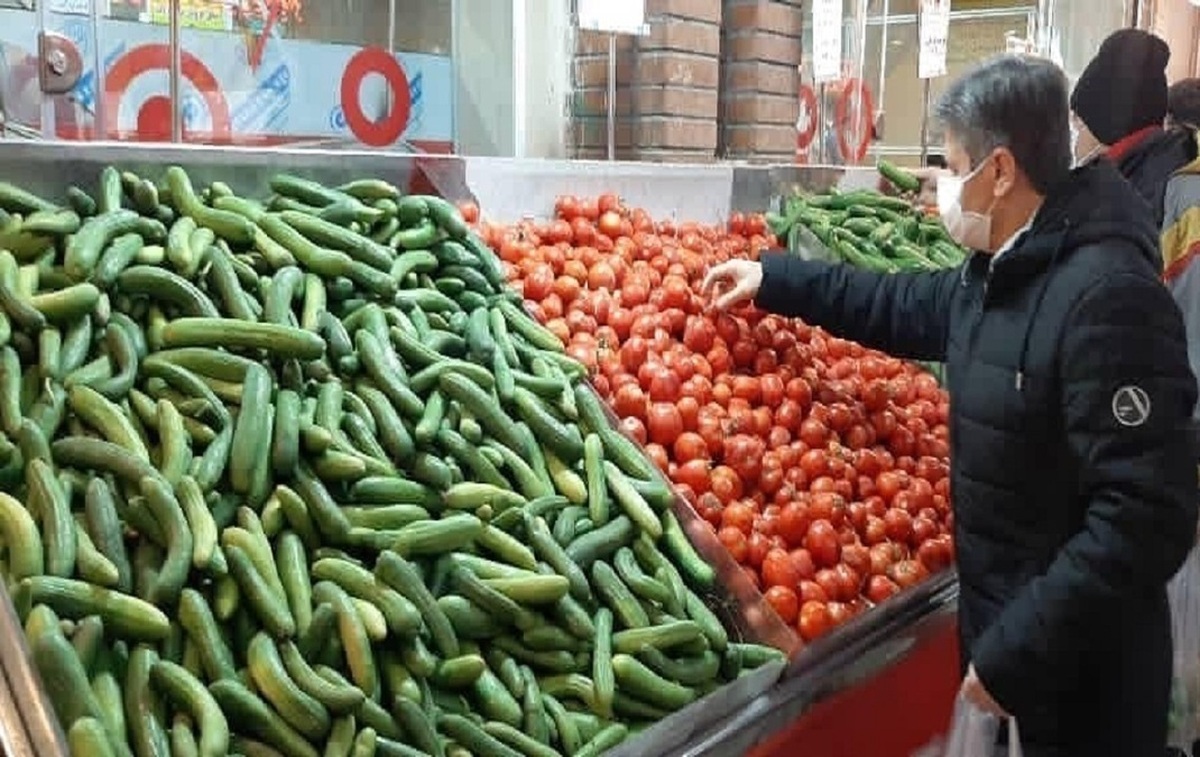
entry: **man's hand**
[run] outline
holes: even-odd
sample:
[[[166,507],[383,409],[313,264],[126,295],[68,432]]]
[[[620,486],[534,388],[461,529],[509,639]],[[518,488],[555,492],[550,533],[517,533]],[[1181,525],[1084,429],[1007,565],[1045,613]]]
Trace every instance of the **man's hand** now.
[[[709,270],[702,284],[701,294],[706,297],[715,297],[714,305],[718,310],[725,311],[754,299],[758,292],[763,280],[761,263],[744,260],[730,260],[716,266]]]
[[[960,691],[963,696],[977,708],[985,712],[1001,718],[1006,718],[1010,715],[996,702],[986,689],[977,674],[972,663],[961,685]]]
[[[936,190],[938,177],[944,175],[952,175],[952,172],[947,169],[935,167],[925,167],[913,169],[905,169],[922,183],[916,195],[917,204],[927,207],[936,207],[937,201]],[[895,187],[888,181],[880,176],[879,187],[880,191],[886,194],[894,195],[897,193]]]

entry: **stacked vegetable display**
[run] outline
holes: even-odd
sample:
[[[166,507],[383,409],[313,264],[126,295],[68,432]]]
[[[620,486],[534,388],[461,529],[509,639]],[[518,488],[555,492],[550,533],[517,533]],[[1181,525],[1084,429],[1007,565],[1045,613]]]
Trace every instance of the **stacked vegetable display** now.
[[[953,559],[948,491],[947,397],[935,378],[918,367],[833,337],[823,330],[748,308],[732,315],[712,312],[698,290],[708,265],[733,257],[754,257],[771,241],[763,217],[735,215],[726,227],[656,221],[610,194],[595,200],[564,197],[558,201],[554,221],[506,226],[483,224],[483,235],[497,251],[532,310],[592,374],[592,381],[634,438],[646,443],[652,458],[715,530],[722,544],[763,589],[779,616],[810,641],[851,616],[946,567]]]
[[[912,196],[921,187],[915,176],[885,161],[880,161],[878,168],[883,179],[903,195],[899,197],[885,195],[873,190],[839,191],[835,189],[822,193],[798,193],[786,199],[781,213],[770,213],[767,218],[771,230],[792,252],[845,263],[869,270],[884,272],[934,270],[960,265],[966,252],[951,240],[941,223],[914,208]]]
[[[336,189],[281,175],[265,204],[237,196],[219,182],[198,193],[182,168],[169,168],[160,183],[108,168],[95,196],[72,187],[69,210],[4,183],[0,189],[0,396],[0,519],[7,579],[39,672],[75,755],[530,755],[594,755],[779,653],[732,640],[702,599],[712,589],[713,571],[696,556],[671,511],[673,495],[638,449],[610,426],[578,363],[503,290],[503,270],[451,205],[435,197],[403,196],[389,183],[361,179]]]

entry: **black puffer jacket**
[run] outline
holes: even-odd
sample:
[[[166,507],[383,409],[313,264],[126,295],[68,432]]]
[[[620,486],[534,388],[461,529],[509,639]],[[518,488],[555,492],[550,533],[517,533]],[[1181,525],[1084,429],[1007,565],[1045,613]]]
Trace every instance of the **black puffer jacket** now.
[[[1176,128],[1155,131],[1114,157],[1118,169],[1150,206],[1157,227],[1161,227],[1163,222],[1165,187],[1174,173],[1196,159],[1196,136],[1190,129]]]
[[[972,661],[987,689],[1019,721],[1024,742],[1040,755],[1135,757],[1163,754],[1171,670],[1171,645],[1165,584],[1184,560],[1196,532],[1198,450],[1189,421],[1198,390],[1189,370],[1182,320],[1153,263],[1158,243],[1148,210],[1110,164],[1102,161],[1078,170],[1046,200],[1030,230],[1016,247],[995,260],[978,253],[959,269],[930,275],[880,275],[778,255],[763,256],[764,280],[756,302],[763,309],[799,317],[851,339],[903,357],[946,361],[951,397],[952,486],[960,589],[959,619],[963,666]]]

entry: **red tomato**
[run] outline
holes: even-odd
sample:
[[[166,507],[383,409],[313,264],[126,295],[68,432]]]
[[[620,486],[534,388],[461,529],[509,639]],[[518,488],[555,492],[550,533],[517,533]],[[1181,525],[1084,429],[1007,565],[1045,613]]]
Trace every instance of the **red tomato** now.
[[[741,501],[727,504],[722,515],[722,526],[736,528],[749,536],[753,529],[756,513],[753,507]]]
[[[648,436],[651,442],[665,446],[673,444],[683,432],[683,420],[678,408],[670,402],[653,402],[647,413],[647,428]]]
[[[743,484],[737,473],[727,466],[722,465],[714,468],[710,475],[711,491],[720,498],[722,502],[729,503],[741,497],[743,492]]]
[[[798,630],[803,640],[812,641],[828,632],[834,626],[826,603],[818,601],[806,601],[799,610]]]
[[[709,456],[707,444],[702,436],[698,432],[686,431],[680,434],[673,443],[672,449],[675,461],[682,464],[695,460],[707,460]],[[683,421],[683,413],[681,412],[680,416]]]
[[[835,528],[829,521],[823,520],[815,520],[811,523],[805,536],[803,545],[811,554],[816,565],[820,567],[830,567],[837,563],[840,555],[841,545]]]
[[[673,482],[686,485],[699,495],[709,493],[711,483],[709,462],[704,459],[691,459],[678,465],[672,477]]]
[[[794,589],[784,586],[776,585],[768,588],[764,595],[766,601],[785,624],[790,625],[796,623],[799,611],[799,599]]]
[[[872,603],[880,603],[900,592],[900,586],[885,575],[876,574],[871,576],[868,580],[865,595]]]
[[[647,414],[647,399],[642,390],[637,384],[626,384],[616,389],[613,401],[615,412],[623,418],[630,418],[645,419]]]
[[[748,535],[739,528],[724,526],[718,532],[718,540],[735,561],[739,563],[744,563],[746,559],[748,550]]]
[[[788,552],[780,548],[774,548],[767,553],[762,563],[761,572],[764,583],[768,586],[782,586],[792,589],[798,588],[801,577]]]

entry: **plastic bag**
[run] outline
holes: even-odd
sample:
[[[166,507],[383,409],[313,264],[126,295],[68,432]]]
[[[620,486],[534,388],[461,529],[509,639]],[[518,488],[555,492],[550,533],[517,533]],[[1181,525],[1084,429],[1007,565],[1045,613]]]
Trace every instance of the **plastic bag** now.
[[[1171,612],[1173,648],[1173,675],[1168,744],[1191,755],[1193,743],[1200,737],[1200,547],[1193,547],[1184,564],[1168,584],[1168,595]]]
[[[1002,748],[997,746],[997,739],[1003,721],[996,716],[981,710],[960,694],[956,701],[947,745],[942,757],[998,757],[1003,754]],[[1023,757],[1018,726],[1015,718],[1008,718],[1008,734],[1007,757]]]

